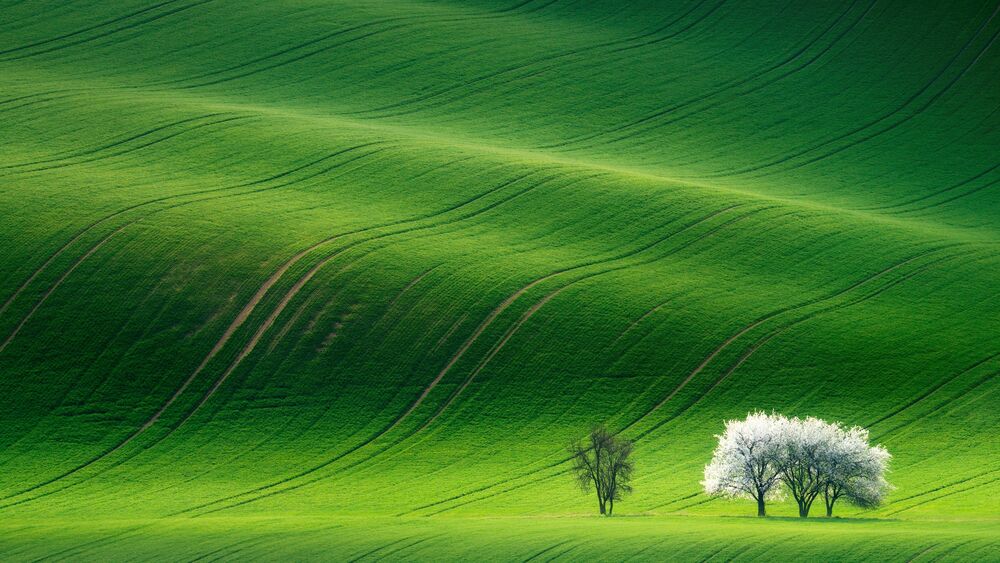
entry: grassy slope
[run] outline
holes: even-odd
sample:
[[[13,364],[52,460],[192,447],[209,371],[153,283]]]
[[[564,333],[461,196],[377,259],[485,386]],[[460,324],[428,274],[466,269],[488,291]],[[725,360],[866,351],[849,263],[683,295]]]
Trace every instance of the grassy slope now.
[[[296,515],[278,526],[314,531],[317,519],[350,511],[372,519],[346,522],[353,535],[260,544],[262,556],[313,543],[357,555],[365,543],[430,537],[422,549],[455,549],[449,535],[504,556],[588,534],[590,520],[508,519],[488,533],[477,516],[586,515],[592,507],[565,476],[561,445],[601,420],[637,439],[640,477],[622,513],[700,515],[627,521],[604,533],[640,536],[675,527],[678,535],[643,552],[655,559],[696,529],[719,539],[685,547],[691,559],[764,533],[755,523],[711,517],[746,513],[748,506],[703,498],[697,484],[722,420],[759,407],[865,424],[895,454],[893,502],[868,516],[907,522],[865,524],[902,530],[878,549],[899,557],[917,552],[907,533],[933,539],[944,556],[997,556],[998,428],[998,136],[1000,16],[996,2],[718,2],[482,1],[58,2],[5,0],[0,28],[0,210],[0,300],[0,448],[0,493],[8,555],[29,558],[53,551],[51,527],[56,521],[66,549],[157,518],[129,542],[101,541],[87,555],[166,554],[166,528],[211,552],[240,534],[253,546],[259,516]],[[864,557],[870,547],[841,548],[845,522],[825,530],[830,555]],[[538,545],[501,545],[537,525]],[[804,534],[795,521],[772,524],[788,539]],[[456,551],[401,551],[398,556],[462,556]],[[810,555],[790,539],[779,547],[787,555]]]

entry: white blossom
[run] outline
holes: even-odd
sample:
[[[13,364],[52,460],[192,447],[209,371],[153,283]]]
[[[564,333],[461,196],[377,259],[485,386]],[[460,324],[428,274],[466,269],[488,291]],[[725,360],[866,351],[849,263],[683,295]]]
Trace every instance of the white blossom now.
[[[838,423],[830,423],[814,417],[789,419],[782,415],[753,412],[746,419],[728,421],[710,463],[706,467],[702,484],[707,494],[731,498],[749,498],[757,501],[759,516],[765,516],[765,501],[780,500],[786,488],[797,503],[800,517],[807,517],[814,500],[823,496],[827,516],[831,516],[835,503],[841,498],[858,507],[869,508],[880,505],[891,488],[885,477],[890,455],[882,446],[870,446],[867,430],[857,427],[846,429]]]
[[[836,430],[836,438],[824,462],[823,473],[825,479],[824,494],[827,516],[832,516],[833,508],[837,500],[843,497],[848,502],[861,508],[873,508],[884,502],[885,497],[892,488],[885,476],[891,456],[881,445],[870,446],[868,430],[856,426],[846,430],[838,425],[833,425]]]
[[[765,500],[779,500],[783,493],[777,485],[780,475],[780,468],[776,462],[782,447],[783,433],[788,420],[781,416],[758,412],[749,414],[745,420],[732,420],[727,422],[723,434],[716,437],[719,441],[711,462],[705,469],[703,485],[708,494],[732,498],[750,498],[756,500],[758,505],[758,516],[765,516]]]

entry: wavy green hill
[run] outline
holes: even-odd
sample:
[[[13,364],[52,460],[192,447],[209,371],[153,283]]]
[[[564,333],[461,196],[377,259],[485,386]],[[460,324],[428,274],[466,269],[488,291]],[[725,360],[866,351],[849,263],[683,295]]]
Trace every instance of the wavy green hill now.
[[[1000,339],[1000,5],[996,1],[546,0],[0,0],[0,555],[4,560],[244,559],[625,559],[1000,559]],[[753,519],[751,504],[709,499],[698,484],[723,421],[759,408],[861,424],[894,454],[890,503],[872,512],[840,507],[841,520]],[[565,445],[597,422],[637,441],[637,492],[617,506],[623,517],[602,521],[567,473]]]

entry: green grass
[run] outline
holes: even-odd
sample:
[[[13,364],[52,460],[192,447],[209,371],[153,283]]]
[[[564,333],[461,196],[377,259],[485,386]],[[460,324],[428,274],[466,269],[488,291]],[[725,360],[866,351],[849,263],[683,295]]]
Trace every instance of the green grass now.
[[[174,0],[169,2],[0,0],[0,452],[0,554],[5,559],[357,558],[477,558],[564,558],[999,559],[1000,413],[1000,184],[1000,15],[995,2],[843,2],[515,0]],[[872,512],[839,507],[840,521],[794,521],[792,505],[775,505],[773,522],[749,519],[751,504],[708,499],[697,484],[723,422],[755,408],[863,424],[894,456],[890,503]],[[624,518],[601,521],[566,472],[564,446],[599,421],[637,441],[637,492],[615,508]]]
[[[3,544],[10,554],[27,559],[41,554],[76,560],[94,557],[156,559],[168,554],[172,559],[233,559],[289,557],[294,560],[341,559],[396,560],[433,559],[484,560],[536,560],[596,558],[602,560],[675,560],[757,558],[776,560],[811,558],[828,560],[865,561],[906,557],[931,559],[969,557],[982,561],[996,557],[995,527],[978,522],[945,529],[935,524],[889,520],[854,519],[804,522],[780,517],[758,522],[752,518],[698,517],[626,517],[603,521],[598,517],[425,519],[419,518],[355,518],[327,515],[317,516],[226,518],[88,523],[69,521],[33,523],[5,531]],[[39,550],[38,543],[54,534],[58,538]]]

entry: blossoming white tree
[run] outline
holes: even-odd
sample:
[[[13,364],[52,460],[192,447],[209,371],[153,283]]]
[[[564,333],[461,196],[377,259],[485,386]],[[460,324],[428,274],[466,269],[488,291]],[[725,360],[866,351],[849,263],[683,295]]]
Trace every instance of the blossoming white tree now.
[[[824,491],[829,480],[826,473],[831,458],[836,457],[835,453],[838,439],[837,427],[816,418],[810,417],[803,420],[796,418],[789,420],[782,418],[780,446],[775,464],[778,468],[781,479],[797,504],[800,517],[807,517],[814,501]]]
[[[842,498],[858,507],[869,508],[880,505],[891,487],[884,477],[891,455],[882,447],[868,444],[868,431],[857,426],[846,430],[838,423],[829,423],[816,418],[789,419],[781,415],[754,412],[741,421],[728,421],[710,463],[705,469],[704,489],[711,495],[735,498],[752,498],[758,502],[758,516],[765,516],[765,500],[781,498],[783,491],[779,485],[783,483],[797,504],[800,517],[807,517],[814,501],[822,494],[828,517],[832,515],[834,504]]]
[[[757,501],[758,517],[766,516],[765,501],[780,498],[782,493],[778,485],[781,473],[778,463],[783,445],[784,427],[787,421],[784,417],[757,412],[749,414],[745,420],[731,420],[727,422],[723,434],[718,436],[719,442],[710,464],[705,468],[703,485],[708,494],[733,498],[751,498]]]
[[[887,481],[885,476],[891,456],[882,445],[869,445],[869,435],[867,429],[855,427],[846,430],[837,425],[833,425],[836,429],[836,438],[833,445],[829,450],[822,469],[824,480],[823,491],[827,517],[831,517],[835,503],[842,497],[848,502],[860,508],[872,508],[881,504],[892,487]]]

